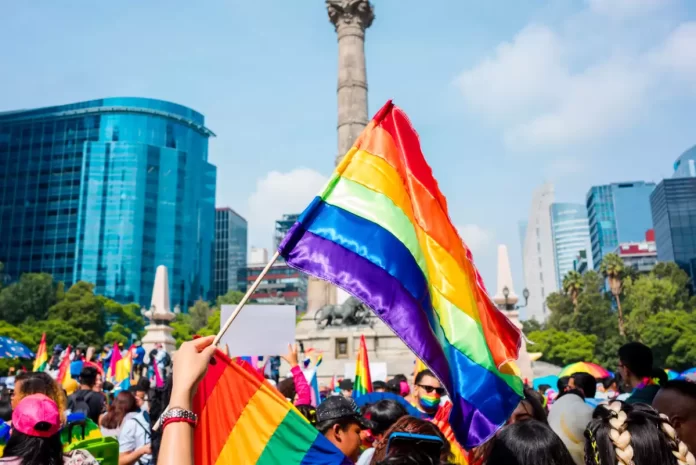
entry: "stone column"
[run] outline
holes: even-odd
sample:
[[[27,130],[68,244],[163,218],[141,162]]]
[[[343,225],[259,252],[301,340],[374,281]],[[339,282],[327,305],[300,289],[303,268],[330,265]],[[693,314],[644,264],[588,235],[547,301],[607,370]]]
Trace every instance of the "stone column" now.
[[[368,90],[367,83],[365,55],[364,47],[365,31],[372,23],[374,18],[373,7],[368,0],[326,0],[327,9],[330,21],[334,24],[338,38],[338,84],[337,88],[338,108],[338,154],[335,161],[337,165],[368,123],[367,94]]]

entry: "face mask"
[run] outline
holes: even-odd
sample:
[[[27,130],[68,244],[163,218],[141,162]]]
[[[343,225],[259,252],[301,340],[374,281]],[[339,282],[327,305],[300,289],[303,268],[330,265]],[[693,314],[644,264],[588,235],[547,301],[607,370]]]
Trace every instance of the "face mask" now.
[[[422,392],[419,397],[419,402],[421,407],[426,411],[430,411],[435,410],[439,406],[441,397],[439,393],[434,392],[430,394],[424,393]]]

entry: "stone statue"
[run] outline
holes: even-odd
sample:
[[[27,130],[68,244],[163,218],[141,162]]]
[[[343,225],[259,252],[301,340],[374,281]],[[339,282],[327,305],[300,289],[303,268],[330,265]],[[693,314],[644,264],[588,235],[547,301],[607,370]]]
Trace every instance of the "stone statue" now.
[[[339,327],[366,325],[373,326],[370,309],[356,298],[351,296],[343,303],[339,305],[325,305],[316,311],[314,319],[319,328],[324,328],[328,326]]]

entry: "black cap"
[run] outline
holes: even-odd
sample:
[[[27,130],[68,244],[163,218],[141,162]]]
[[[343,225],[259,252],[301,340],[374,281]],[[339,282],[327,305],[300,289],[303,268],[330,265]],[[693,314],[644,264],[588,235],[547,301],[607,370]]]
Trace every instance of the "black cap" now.
[[[331,420],[348,419],[353,419],[360,425],[362,429],[370,429],[375,427],[373,422],[364,418],[359,414],[357,405],[354,400],[339,395],[337,396],[331,396],[326,399],[317,407],[316,411],[317,423],[320,423]]]

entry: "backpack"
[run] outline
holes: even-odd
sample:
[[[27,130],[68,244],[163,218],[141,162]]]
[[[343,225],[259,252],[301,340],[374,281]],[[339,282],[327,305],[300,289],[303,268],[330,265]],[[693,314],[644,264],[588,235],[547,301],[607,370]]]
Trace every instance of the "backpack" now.
[[[79,390],[70,397],[69,402],[69,407],[72,413],[81,413],[85,415],[85,417],[90,417],[90,408],[87,402],[94,393],[91,391]]]

